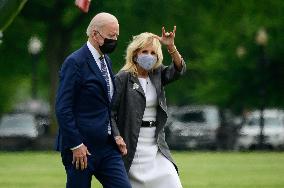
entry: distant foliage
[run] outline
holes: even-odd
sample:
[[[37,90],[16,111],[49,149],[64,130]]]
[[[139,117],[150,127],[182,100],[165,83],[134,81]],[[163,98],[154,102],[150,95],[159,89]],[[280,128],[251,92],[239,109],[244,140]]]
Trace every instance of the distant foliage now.
[[[284,79],[283,46],[284,42],[283,33],[284,1],[280,0],[267,1],[263,0],[241,0],[237,1],[231,0],[227,1],[221,0],[215,1],[201,0],[197,1],[193,0],[140,0],[134,1],[130,0],[118,1],[114,0],[102,1],[92,1],[89,14],[82,14],[74,5],[72,0],[55,1],[36,0],[38,1],[28,1],[22,12],[4,33],[3,42],[0,46],[0,76],[1,80],[0,91],[0,109],[7,109],[7,102],[19,88],[5,89],[8,83],[14,86],[13,76],[30,78],[31,58],[27,52],[26,44],[33,33],[37,35],[42,39],[44,46],[43,52],[40,57],[39,74],[40,90],[55,93],[54,89],[48,89],[52,80],[50,75],[57,76],[57,70],[52,69],[50,65],[54,62],[59,68],[62,60],[69,53],[78,48],[86,42],[85,30],[90,20],[94,14],[103,11],[109,12],[117,16],[120,22],[120,33],[118,49],[112,56],[115,73],[124,65],[125,49],[132,36],[145,31],[153,32],[160,35],[162,25],[169,31],[175,24],[177,28],[175,44],[187,63],[188,71],[184,78],[167,87],[168,103],[175,104],[209,103],[231,108],[237,111],[245,108],[258,107],[263,99],[260,95],[261,89],[265,88],[265,102],[267,106],[284,107]],[[269,63],[264,70],[259,70],[259,59],[262,53],[259,46],[255,42],[256,33],[261,28],[265,28],[268,34],[268,42],[264,49]],[[64,48],[61,53],[61,57],[53,60],[47,58]],[[165,64],[169,64],[171,59],[164,47]],[[55,35],[59,32],[69,40],[64,41],[60,35]],[[51,38],[52,29],[55,37]],[[52,46],[55,51],[50,54]],[[265,87],[261,85],[265,79]],[[48,94],[41,94],[47,98]]]

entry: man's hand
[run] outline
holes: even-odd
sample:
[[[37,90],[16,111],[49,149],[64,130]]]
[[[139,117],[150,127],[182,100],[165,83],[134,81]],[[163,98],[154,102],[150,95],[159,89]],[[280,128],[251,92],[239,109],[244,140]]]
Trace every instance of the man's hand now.
[[[72,150],[73,154],[73,157],[72,164],[75,165],[76,169],[80,169],[83,170],[87,168],[87,155],[91,155],[87,148],[83,143],[79,148]]]
[[[127,154],[127,150],[126,145],[122,137],[120,136],[116,136],[115,139],[117,145],[120,151],[123,156]]]

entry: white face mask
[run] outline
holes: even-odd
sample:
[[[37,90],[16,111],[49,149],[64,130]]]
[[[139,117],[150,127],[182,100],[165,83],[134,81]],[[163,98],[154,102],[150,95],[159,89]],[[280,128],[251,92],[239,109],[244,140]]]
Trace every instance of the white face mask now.
[[[156,63],[157,61],[157,57],[153,55],[147,54],[141,54],[137,56],[136,62],[137,62],[139,66],[148,71],[151,70]]]

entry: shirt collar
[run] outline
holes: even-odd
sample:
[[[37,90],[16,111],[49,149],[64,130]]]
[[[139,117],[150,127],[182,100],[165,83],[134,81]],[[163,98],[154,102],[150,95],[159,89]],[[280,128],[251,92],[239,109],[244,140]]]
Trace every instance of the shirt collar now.
[[[101,57],[101,56],[97,50],[96,51],[96,47],[95,49],[92,44],[88,41],[87,40],[87,44],[88,48],[90,51],[92,55],[96,62],[100,62],[99,58]]]

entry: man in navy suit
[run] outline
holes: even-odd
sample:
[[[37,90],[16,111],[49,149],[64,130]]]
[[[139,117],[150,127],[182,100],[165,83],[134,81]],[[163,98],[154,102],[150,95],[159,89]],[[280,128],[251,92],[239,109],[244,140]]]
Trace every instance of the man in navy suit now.
[[[121,156],[127,153],[126,146],[117,128],[111,125],[110,117],[111,108],[111,101],[115,88],[111,66],[111,61],[107,54],[113,52],[116,46],[119,33],[119,27],[118,20],[112,15],[108,13],[98,13],[91,21],[87,29],[88,42],[78,50],[68,56],[62,66],[60,73],[60,82],[57,94],[56,107],[56,113],[59,125],[59,132],[57,140],[57,149],[61,151],[62,161],[65,167],[67,178],[66,188],[90,188],[93,174],[105,188],[131,188]]]

